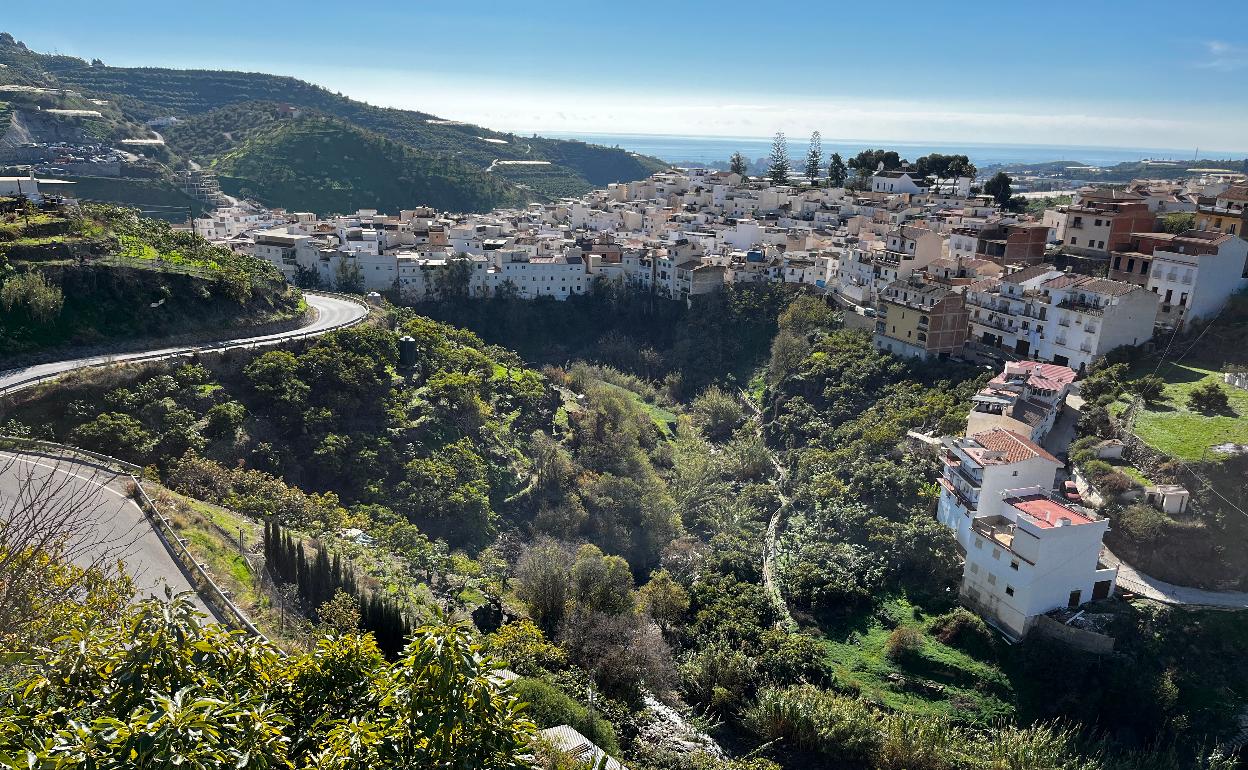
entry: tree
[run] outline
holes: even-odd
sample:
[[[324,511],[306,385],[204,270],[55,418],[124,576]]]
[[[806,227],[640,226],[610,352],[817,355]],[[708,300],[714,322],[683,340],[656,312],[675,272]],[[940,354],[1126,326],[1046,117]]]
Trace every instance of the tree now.
[[[737,174],[744,178],[748,176],[748,160],[739,152],[734,152],[729,161],[729,168],[730,172]]]
[[[835,188],[844,187],[847,176],[847,167],[840,154],[834,152],[831,157],[829,164],[828,171],[829,186]]]
[[[579,549],[571,569],[571,595],[580,607],[590,611],[614,615],[630,611],[634,605],[632,573],[627,561],[617,556],[606,556],[597,546],[586,544]]]
[[[1191,212],[1174,212],[1163,217],[1162,222],[1162,228],[1164,232],[1172,234],[1180,234],[1195,227],[1195,213]]]
[[[348,293],[362,293],[364,289],[362,270],[355,258],[340,258],[335,273],[335,287],[338,291]]]
[[[568,574],[570,561],[567,551],[558,543],[549,539],[541,539],[527,547],[518,561],[516,569],[516,585],[517,595],[525,604],[534,622],[547,634],[551,634],[558,629],[563,620],[570,594]]]
[[[1214,381],[1211,380],[1193,389],[1189,394],[1187,402],[1190,409],[1205,413],[1215,413],[1224,412],[1229,409],[1229,399],[1226,391]]]
[[[984,184],[983,191],[987,194],[992,196],[996,204],[1003,208],[1007,208],[1010,204],[1012,196],[1012,180],[1008,175],[1003,172],[998,172]]]
[[[773,186],[788,185],[791,166],[788,155],[787,140],[782,131],[778,131],[775,135],[769,157],[768,177],[770,182]]]
[[[1127,383],[1127,388],[1131,392],[1142,398],[1147,405],[1153,405],[1165,400],[1164,396],[1165,382],[1160,377],[1149,375]]]
[[[272,643],[203,624],[188,595],[164,601],[145,601],[115,623],[94,624],[89,617],[76,618],[53,644],[28,656],[22,675],[27,678],[0,696],[0,757],[21,757],[22,766],[55,767],[74,757],[73,764],[106,770],[171,766],[252,770],[299,767],[396,769],[421,768],[517,770],[531,766],[524,755],[534,730],[508,692],[491,678],[497,664],[472,643],[465,629],[442,620],[417,630],[397,663],[387,664],[372,638],[356,635],[321,639],[313,650],[284,656]]]
[[[332,598],[320,605],[317,609],[317,614],[321,628],[326,632],[338,635],[342,635],[356,632],[360,629],[361,617],[359,601],[340,587],[335,592]]]
[[[822,164],[822,159],[821,136],[819,131],[814,131],[811,136],[806,161],[805,171],[809,181],[812,185],[816,183]]]
[[[690,595],[666,570],[659,570],[651,573],[650,579],[639,591],[642,605],[664,632],[681,619],[690,607]]]

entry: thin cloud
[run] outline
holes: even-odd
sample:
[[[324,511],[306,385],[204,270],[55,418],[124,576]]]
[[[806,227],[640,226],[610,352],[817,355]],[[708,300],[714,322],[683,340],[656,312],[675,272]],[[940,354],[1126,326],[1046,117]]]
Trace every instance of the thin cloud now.
[[[1248,48],[1223,41],[1211,40],[1204,43],[1206,57],[1196,64],[1201,68],[1228,72],[1248,67]]]

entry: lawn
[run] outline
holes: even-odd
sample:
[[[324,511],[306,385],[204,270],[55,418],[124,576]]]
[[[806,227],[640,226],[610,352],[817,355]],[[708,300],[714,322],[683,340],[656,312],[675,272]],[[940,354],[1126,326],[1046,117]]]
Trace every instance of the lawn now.
[[[1160,452],[1187,461],[1220,461],[1230,456],[1209,451],[1210,447],[1225,443],[1248,444],[1248,391],[1224,385],[1220,372],[1186,364],[1163,366],[1158,375],[1166,381],[1165,393],[1166,399],[1163,403],[1141,409],[1137,416],[1134,429],[1141,439]],[[1208,381],[1218,382],[1229,395],[1231,412],[1215,415],[1207,415],[1191,411],[1187,405],[1187,397],[1193,389]],[[1142,375],[1151,372],[1132,372]]]
[[[828,667],[836,687],[858,692],[863,698],[892,710],[921,714],[947,716],[964,722],[988,726],[1016,714],[1014,691],[1010,681],[994,662],[981,660],[940,642],[925,632],[922,646],[916,655],[902,662],[892,660],[886,653],[886,643],[892,630],[891,622],[898,621],[924,629],[930,618],[901,597],[892,597],[884,603],[882,612],[890,621],[887,625],[878,613],[868,618],[860,618],[858,628],[829,633],[825,643]]]

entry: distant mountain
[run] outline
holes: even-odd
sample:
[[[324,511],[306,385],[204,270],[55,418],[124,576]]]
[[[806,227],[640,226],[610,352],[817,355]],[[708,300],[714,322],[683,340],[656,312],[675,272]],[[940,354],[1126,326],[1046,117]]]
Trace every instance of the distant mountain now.
[[[575,141],[520,136],[444,119],[423,112],[375,107],[295,78],[248,72],[109,67],[100,62],[33,52],[4,32],[0,37],[0,82],[73,89],[85,96],[110,100],[132,123],[175,116],[183,123],[164,132],[175,162],[195,161],[206,166],[219,160],[221,172],[237,173],[241,165],[235,153],[242,151],[254,158],[268,146],[293,151],[312,148],[299,138],[301,130],[273,131],[274,124],[310,116],[335,118],[351,137],[369,141],[378,135],[416,152],[403,158],[408,174],[430,180],[422,189],[428,198],[404,200],[405,205],[426,204],[449,209],[468,199],[487,207],[490,202],[575,195],[612,182],[637,180],[667,166],[661,161],[621,150]],[[331,208],[345,210],[359,202],[381,208],[394,189],[378,169],[324,192],[318,199]],[[498,177],[502,187],[485,184],[473,171]],[[540,162],[544,165],[494,164],[495,160]],[[257,132],[283,135],[255,142]],[[313,161],[312,156],[285,156],[285,160]],[[351,190],[338,203],[333,189]],[[290,201],[267,201],[294,208]]]

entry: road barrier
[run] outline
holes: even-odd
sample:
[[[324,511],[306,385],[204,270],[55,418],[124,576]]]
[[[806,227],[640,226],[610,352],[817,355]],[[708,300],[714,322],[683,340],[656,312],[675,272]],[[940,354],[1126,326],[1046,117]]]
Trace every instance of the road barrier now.
[[[213,579],[205,567],[191,552],[173,525],[150,498],[142,485],[140,466],[110,456],[59,443],[21,437],[0,435],[0,449],[25,454],[37,454],[79,461],[87,460],[91,464],[129,478],[136,486],[132,498],[146,516],[169,553],[199,588],[198,593],[218,620],[267,641],[266,637],[234,603]]]

